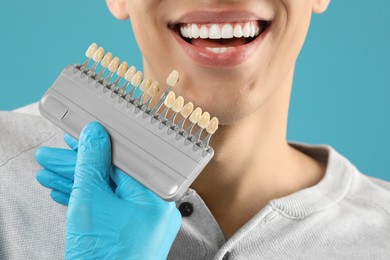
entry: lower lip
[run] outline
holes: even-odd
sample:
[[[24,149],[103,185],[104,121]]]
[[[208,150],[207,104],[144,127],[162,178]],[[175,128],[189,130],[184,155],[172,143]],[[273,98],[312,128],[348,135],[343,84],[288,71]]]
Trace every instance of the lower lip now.
[[[268,26],[265,31],[264,31],[255,39],[249,43],[240,46],[236,46],[222,53],[215,53],[206,49],[195,46],[189,43],[182,39],[180,35],[174,30],[170,30],[176,40],[187,54],[196,62],[206,67],[219,68],[230,68],[235,67],[241,64],[247,60],[255,51],[263,41],[269,32],[271,26]],[[228,46],[222,46],[225,47],[230,47]]]

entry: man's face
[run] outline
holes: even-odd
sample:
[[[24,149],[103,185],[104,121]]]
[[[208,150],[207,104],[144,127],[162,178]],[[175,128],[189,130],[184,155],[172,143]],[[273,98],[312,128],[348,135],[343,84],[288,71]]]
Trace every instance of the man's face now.
[[[177,69],[180,74],[180,79],[175,91],[177,95],[182,95],[186,101],[190,101],[219,118],[222,125],[234,123],[260,109],[279,87],[292,78],[295,62],[304,41],[310,22],[312,12],[316,10],[318,4],[327,0],[232,0],[228,1],[164,0],[108,0],[121,2],[123,8],[115,15],[124,18],[129,15],[133,27],[134,33],[144,59],[144,71],[149,78],[163,82],[172,69]]]

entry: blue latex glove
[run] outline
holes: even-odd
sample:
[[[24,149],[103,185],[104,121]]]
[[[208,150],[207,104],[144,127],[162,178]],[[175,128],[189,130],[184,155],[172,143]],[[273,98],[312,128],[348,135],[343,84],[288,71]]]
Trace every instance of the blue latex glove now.
[[[55,183],[51,188],[63,195],[62,203],[66,204],[69,185],[72,181],[71,172],[73,168],[72,159],[77,158],[74,170],[74,182],[70,195],[67,214],[66,233],[66,259],[165,259],[181,225],[181,217],[173,202],[168,203],[111,164],[111,149],[109,137],[104,128],[98,123],[94,122],[86,126],[80,136],[80,141],[78,145],[78,151],[59,149],[56,155],[48,158],[43,165],[46,169],[40,172],[37,177],[39,181],[46,178],[47,183]],[[49,152],[48,148],[43,148],[37,152],[37,159],[40,163]],[[50,164],[62,155],[70,158],[70,162],[64,163],[62,167],[58,167],[64,160],[58,160],[53,169]],[[110,175],[116,186],[115,192],[110,185]],[[62,171],[53,171],[55,167],[62,168]]]
[[[70,195],[73,185],[77,154],[78,141],[66,133],[64,139],[65,143],[73,150],[59,148],[41,147],[36,151],[36,159],[41,166],[44,167],[36,176],[39,183],[48,188],[52,189],[51,194],[50,194],[53,200],[63,205],[68,205]]]

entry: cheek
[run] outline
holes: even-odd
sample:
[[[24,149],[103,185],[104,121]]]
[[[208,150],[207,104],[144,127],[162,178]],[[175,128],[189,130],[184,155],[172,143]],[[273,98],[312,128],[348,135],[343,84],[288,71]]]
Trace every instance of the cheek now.
[[[275,41],[278,46],[275,55],[275,60],[283,60],[286,62],[281,62],[281,64],[287,64],[289,68],[296,60],[302,48],[310,24],[311,14],[312,16],[310,1],[306,0],[297,1],[285,1],[286,6],[284,10],[281,11],[280,18],[275,23],[275,30],[276,34],[275,37]]]
[[[132,27],[135,38],[144,58],[161,53],[161,47],[164,42],[163,40],[159,40],[162,29],[164,29],[164,25],[160,22],[158,22],[159,8],[158,1],[152,0],[129,1],[127,6]]]

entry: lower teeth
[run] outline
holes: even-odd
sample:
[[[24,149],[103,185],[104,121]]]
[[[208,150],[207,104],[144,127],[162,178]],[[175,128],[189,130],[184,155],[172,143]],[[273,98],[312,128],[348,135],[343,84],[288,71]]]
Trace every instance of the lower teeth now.
[[[220,48],[210,47],[206,47],[206,49],[212,52],[219,54],[223,53],[233,48],[234,47],[224,47]]]

